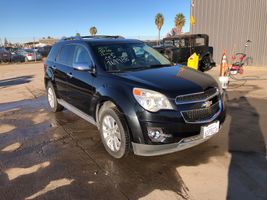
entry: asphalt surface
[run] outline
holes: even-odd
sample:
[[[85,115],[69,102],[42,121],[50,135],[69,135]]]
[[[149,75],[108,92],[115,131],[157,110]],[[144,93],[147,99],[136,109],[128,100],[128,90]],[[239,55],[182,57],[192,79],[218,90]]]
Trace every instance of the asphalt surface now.
[[[0,199],[86,199],[225,199],[267,199],[267,166],[266,153],[267,131],[267,98],[261,94],[257,96],[256,90],[267,92],[265,81],[254,82],[250,81],[242,86],[229,90],[228,95],[228,113],[226,121],[220,132],[207,142],[190,149],[168,155],[153,157],[143,157],[131,155],[124,159],[118,160],[111,158],[105,151],[98,132],[94,126],[66,110],[56,114],[49,111],[43,84],[43,69],[42,64],[0,65]],[[267,72],[267,68],[262,70],[261,74]]]

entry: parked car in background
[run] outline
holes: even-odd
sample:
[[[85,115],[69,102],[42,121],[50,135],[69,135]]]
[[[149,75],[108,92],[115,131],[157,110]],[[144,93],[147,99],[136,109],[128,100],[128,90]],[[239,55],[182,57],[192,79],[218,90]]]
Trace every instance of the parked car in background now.
[[[174,63],[178,63],[180,64],[187,65],[188,58],[194,53],[198,54],[199,56],[199,70],[203,72],[206,71],[210,70],[211,68],[216,66],[216,64],[213,59],[213,47],[209,46],[209,39],[208,35],[204,34],[183,34],[185,35],[181,35],[163,38],[163,44],[153,47]]]
[[[25,56],[23,55],[18,54],[14,52],[12,53],[11,54],[11,60],[10,61],[15,63],[20,62],[25,62]]]
[[[11,58],[11,53],[3,47],[0,47],[0,62],[10,62]]]
[[[47,46],[42,47],[38,48],[38,53],[42,55],[42,57],[47,57],[52,47],[52,46],[47,45]]]
[[[39,60],[43,59],[42,58],[42,56],[37,52],[36,52],[32,49],[20,49],[16,51],[16,53],[21,55],[25,56],[25,62]]]

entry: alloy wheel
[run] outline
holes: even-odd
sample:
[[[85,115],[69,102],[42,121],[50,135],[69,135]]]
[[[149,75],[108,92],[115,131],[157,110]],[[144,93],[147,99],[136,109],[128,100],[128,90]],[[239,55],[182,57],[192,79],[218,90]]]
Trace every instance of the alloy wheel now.
[[[108,115],[104,117],[102,125],[103,135],[105,141],[109,149],[114,152],[118,152],[120,150],[121,144],[121,134],[119,128],[119,127],[116,121],[112,116]]]

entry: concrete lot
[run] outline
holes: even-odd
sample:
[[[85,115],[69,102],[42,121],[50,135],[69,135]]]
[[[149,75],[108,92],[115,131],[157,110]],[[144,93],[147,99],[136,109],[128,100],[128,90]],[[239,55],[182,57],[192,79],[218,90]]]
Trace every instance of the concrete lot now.
[[[119,160],[112,159],[105,151],[96,128],[68,111],[54,114],[49,112],[43,84],[43,64],[0,65],[0,199],[122,199],[194,199],[199,200],[216,199],[267,199],[267,164],[266,155],[267,133],[267,80],[257,80],[232,82],[228,94],[228,114],[225,124],[220,133],[207,142],[191,149],[163,156],[153,157],[140,157],[131,155],[125,159]],[[267,78],[267,67],[256,68],[251,67],[246,71],[246,75]],[[209,72],[214,75],[218,73],[218,69]]]

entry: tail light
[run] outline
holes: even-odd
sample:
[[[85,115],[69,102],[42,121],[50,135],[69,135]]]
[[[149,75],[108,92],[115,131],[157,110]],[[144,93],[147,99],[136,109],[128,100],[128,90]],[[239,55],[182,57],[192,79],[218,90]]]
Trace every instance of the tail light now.
[[[27,54],[27,56],[32,56],[32,54]]]

